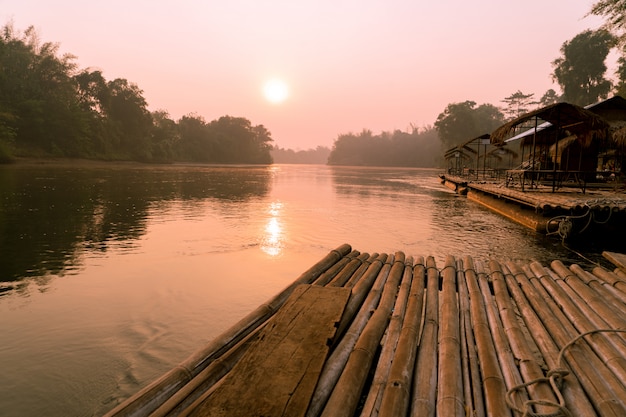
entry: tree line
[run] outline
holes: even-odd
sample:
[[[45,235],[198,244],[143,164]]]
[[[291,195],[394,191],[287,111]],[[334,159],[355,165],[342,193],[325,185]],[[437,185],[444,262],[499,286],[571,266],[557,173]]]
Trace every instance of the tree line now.
[[[24,32],[16,31],[10,23],[2,27],[0,35],[0,161],[10,161],[17,156],[44,156],[156,162],[186,161],[190,162],[267,164],[272,162],[270,153],[272,140],[270,132],[262,125],[253,126],[247,118],[226,116],[210,122],[195,114],[189,114],[174,122],[166,111],[149,112],[142,90],[137,85],[122,78],[107,81],[100,70],[78,69],[73,55],[65,54],[59,57],[59,45],[51,42],[41,43],[34,28],[29,26]]]
[[[550,75],[563,92],[559,94],[553,89],[549,89],[537,100],[534,93],[525,93],[519,90],[504,98],[500,107],[487,103],[478,105],[475,101],[469,100],[449,104],[438,116],[434,124],[433,135],[429,128],[414,137],[412,143],[393,140],[395,134],[384,133],[380,135],[373,135],[367,129],[358,135],[339,135],[329,158],[329,163],[342,164],[389,165],[413,166],[408,161],[412,158],[417,165],[426,167],[434,161],[441,161],[442,150],[449,149],[486,133],[490,133],[504,123],[532,110],[562,101],[582,106],[592,104],[613,94],[626,97],[626,11],[626,3],[622,0],[603,0],[594,4],[589,13],[606,18],[606,23],[597,30],[585,30],[562,44],[559,57],[552,61],[553,71]],[[618,56],[614,83],[607,77],[606,60],[611,50],[617,50]]]
[[[442,151],[493,130],[503,123],[533,109],[560,101],[565,101],[583,106],[608,97],[611,93],[626,96],[626,10],[626,3],[621,0],[602,0],[593,5],[589,13],[605,17],[607,23],[598,30],[586,30],[562,44],[559,57],[554,60],[552,78],[560,86],[561,94],[549,88],[537,101],[532,93],[525,93],[519,90],[502,100],[503,105],[479,104],[471,100],[449,104],[439,115],[433,126],[406,132],[398,131],[373,134],[368,128],[357,134],[351,133],[338,135],[330,151],[326,148],[299,152],[273,147],[270,133],[263,125],[253,126],[246,118],[225,116],[210,122],[195,114],[189,114],[174,122],[166,111],[150,112],[138,86],[124,79],[106,80],[100,71],[77,68],[72,55],[58,56],[58,44],[40,42],[32,26],[22,33],[15,31],[11,24],[4,25],[0,38],[0,160],[8,161],[14,156],[57,156],[153,162],[181,161],[219,163],[271,163],[273,154],[282,162],[299,163],[318,163],[327,155],[327,162],[334,165],[435,166],[441,161]],[[610,51],[616,49],[619,54],[615,84],[606,77],[606,59]]]

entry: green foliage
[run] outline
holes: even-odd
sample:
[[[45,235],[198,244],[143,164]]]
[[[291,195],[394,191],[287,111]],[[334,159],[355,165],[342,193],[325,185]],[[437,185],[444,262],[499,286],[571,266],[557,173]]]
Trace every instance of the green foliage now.
[[[459,103],[452,103],[447,106],[443,113],[439,114],[438,118],[434,125],[437,129],[439,137],[445,148],[450,148],[486,133],[490,133],[504,122],[504,117],[501,111],[496,107],[490,104],[483,104],[477,107],[475,101],[466,101]]]
[[[553,79],[561,86],[564,101],[583,106],[594,103],[600,99],[606,98],[611,90],[611,82],[605,78],[606,67],[605,61],[610,50],[615,45],[615,38],[606,30],[595,31],[587,30],[577,35],[571,40],[564,43],[561,48],[562,57],[555,59],[552,64],[554,68]]]
[[[592,7],[590,14],[601,16],[607,18],[606,25],[607,29],[618,32],[623,32],[626,28],[626,1],[622,0],[602,0],[595,3]]]
[[[410,133],[397,130],[392,133],[384,132],[379,135],[375,135],[369,130],[364,130],[359,134],[341,134],[335,141],[328,159],[328,165],[387,166],[416,167],[434,167],[438,165],[438,160],[441,154],[441,149],[435,129],[427,128],[422,131],[415,129]]]
[[[522,93],[519,89],[517,91],[509,96],[502,100],[507,105],[503,110],[503,112],[509,120],[514,119],[524,114],[529,112],[533,106],[539,103],[533,100],[534,93],[526,94]]]
[[[223,163],[271,163],[271,135],[262,125],[254,126],[245,118],[223,117],[208,124],[192,116],[183,118],[177,123],[162,111],[150,114],[142,89],[122,77],[107,82],[100,71],[77,70],[73,55],[58,56],[58,44],[41,43],[33,26],[20,34],[10,23],[2,28],[0,35],[0,160],[10,159],[13,154],[24,156],[56,156],[98,158],[110,160],[134,160],[148,162],[170,162],[177,160]]]
[[[302,150],[285,149],[278,147],[274,147],[270,152],[275,163],[296,164],[327,164],[331,151],[328,147],[318,146],[314,149]]]

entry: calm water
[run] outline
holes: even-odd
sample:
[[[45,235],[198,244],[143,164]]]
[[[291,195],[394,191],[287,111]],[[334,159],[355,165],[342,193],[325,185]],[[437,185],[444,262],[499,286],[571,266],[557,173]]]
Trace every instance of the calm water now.
[[[586,265],[584,260],[561,246],[560,242],[540,236],[490,212],[441,186],[434,170],[279,165],[268,167],[164,167],[122,166],[93,168],[43,165],[0,167],[0,413],[4,416],[99,416],[185,358],[298,277],[301,273],[343,242],[362,252],[392,253],[401,249],[408,255],[433,255],[441,266],[446,254],[550,261],[557,258]],[[590,258],[598,261],[601,248],[576,248]]]

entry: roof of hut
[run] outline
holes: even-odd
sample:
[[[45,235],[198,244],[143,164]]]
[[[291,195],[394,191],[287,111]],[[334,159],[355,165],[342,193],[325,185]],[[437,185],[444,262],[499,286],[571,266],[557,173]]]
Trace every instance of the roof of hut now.
[[[589,145],[594,136],[606,137],[609,125],[602,117],[591,111],[570,103],[560,102],[525,114],[501,126],[491,134],[491,143],[496,144],[503,143],[507,137],[519,126],[534,118],[540,119],[550,123],[558,128],[565,129],[579,138],[585,146]]]
[[[477,151],[469,146],[475,142],[480,143],[480,139],[490,139],[490,134],[486,133],[471,139],[447,150],[444,156],[446,159],[454,156],[454,152],[460,151],[464,156],[468,156],[462,151],[468,151],[476,155]]]

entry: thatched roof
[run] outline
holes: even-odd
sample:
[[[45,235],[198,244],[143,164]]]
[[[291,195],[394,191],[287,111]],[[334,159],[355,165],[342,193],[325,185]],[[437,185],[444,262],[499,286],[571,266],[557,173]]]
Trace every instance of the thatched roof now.
[[[503,125],[494,131],[491,135],[491,143],[496,144],[503,143],[506,138],[520,125],[534,118],[540,119],[549,122],[557,128],[564,129],[577,136],[583,145],[588,146],[594,136],[602,138],[606,137],[609,125],[603,118],[596,114],[579,106],[567,103],[561,102],[534,111],[523,115]]]
[[[469,146],[469,145],[482,139],[489,139],[490,135],[487,133],[479,136],[471,139],[447,150],[443,156],[447,159],[453,156],[454,152],[461,151],[464,157],[469,157],[462,151],[464,150],[469,152],[473,154],[477,154],[477,151]]]
[[[626,148],[626,126],[617,129],[612,132],[611,137],[614,142],[617,146],[622,148]]]

